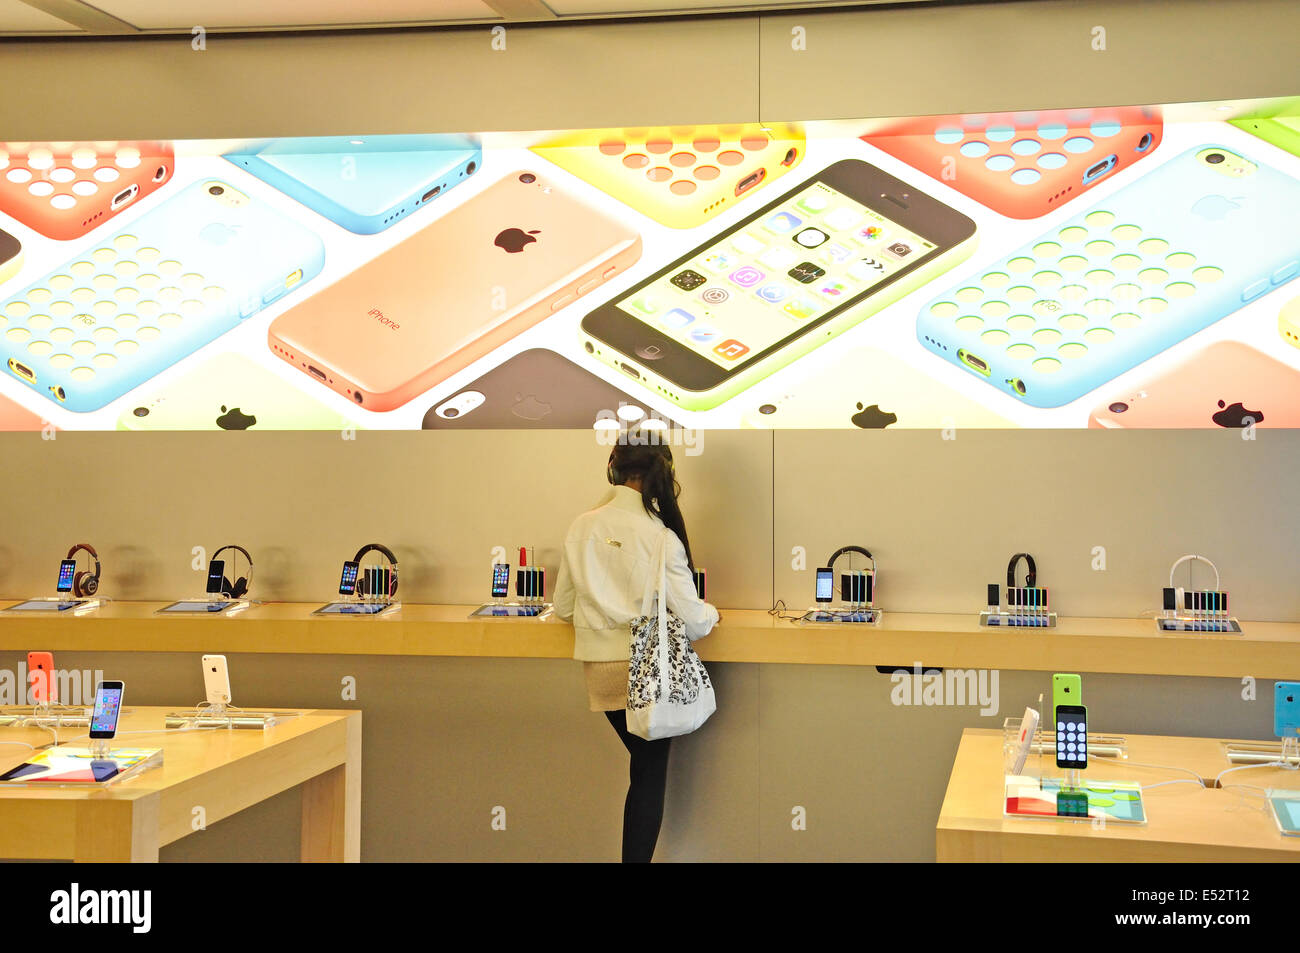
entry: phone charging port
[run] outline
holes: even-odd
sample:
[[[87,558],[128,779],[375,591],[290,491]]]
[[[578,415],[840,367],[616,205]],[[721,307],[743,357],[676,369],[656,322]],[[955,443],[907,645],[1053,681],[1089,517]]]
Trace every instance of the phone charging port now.
[[[980,373],[986,377],[990,375],[990,370],[988,364],[983,360],[977,356],[963,349],[959,349],[958,353],[958,357],[961,362]]]
[[[307,368],[310,374],[322,381],[327,381],[327,377],[324,372],[310,365]]]
[[[1113,154],[1111,156],[1095,164],[1087,170],[1083,178],[1083,184],[1088,184],[1108,173],[1115,165],[1117,161],[1117,156]]]
[[[620,363],[620,368],[627,374],[639,380],[641,376],[637,369],[625,363]]]
[[[138,185],[133,184],[116,195],[111,202],[111,210],[116,211],[134,199],[138,193],[139,189]]]
[[[34,384],[37,379],[36,373],[25,365],[11,358],[8,362],[8,367],[15,375],[28,382]]]
[[[743,179],[737,186],[735,190],[735,195],[738,196],[751,189],[763,181],[766,176],[766,172],[765,168],[760,168]]]
[[[435,186],[423,195],[420,202],[425,202],[438,194],[441,190],[441,186]]]

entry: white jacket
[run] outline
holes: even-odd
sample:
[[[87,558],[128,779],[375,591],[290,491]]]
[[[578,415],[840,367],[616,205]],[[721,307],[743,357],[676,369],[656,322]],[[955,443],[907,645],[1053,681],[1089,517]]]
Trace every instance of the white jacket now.
[[[578,517],[568,531],[554,595],[555,613],[562,619],[573,622],[575,630],[574,658],[585,661],[619,661],[629,659],[630,621],[641,614],[643,596],[651,573],[658,569],[652,564],[664,528],[660,519],[645,512],[640,492],[625,486],[616,486],[611,501]],[[717,609],[698,598],[684,548],[675,533],[667,533],[666,606],[684,621],[688,637],[693,641],[707,635],[718,620]]]

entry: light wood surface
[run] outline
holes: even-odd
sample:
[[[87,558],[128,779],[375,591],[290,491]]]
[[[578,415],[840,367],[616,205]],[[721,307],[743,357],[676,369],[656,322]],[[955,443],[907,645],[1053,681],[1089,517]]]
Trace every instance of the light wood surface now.
[[[290,716],[268,729],[162,731],[166,713],[176,708],[130,706],[123,711],[114,747],[162,747],[163,764],[108,786],[0,785],[0,858],[70,858],[79,861],[157,861],[160,847],[208,826],[289,788],[302,784],[302,854],[303,860],[360,861],[360,786],[361,712],[313,710]],[[0,741],[45,745],[53,740],[48,729],[0,728]],[[27,759],[32,752],[16,744],[0,746],[0,773]],[[85,745],[86,728],[64,728],[59,731],[59,743]]]
[[[1002,630],[979,627],[975,615],[885,612],[880,626],[804,625],[774,618],[764,611],[723,609],[720,626],[696,647],[704,661],[836,665],[912,665],[1019,670],[1230,677],[1300,678],[1300,623],[1244,622],[1242,635],[1159,633],[1152,619],[1063,618],[1053,630]],[[473,607],[405,604],[396,612],[368,619],[312,616],[316,604],[272,603],[257,605],[231,616],[156,615],[165,603],[110,602],[81,616],[53,618],[44,613],[0,613],[0,650],[202,652],[539,658],[572,658],[573,628],[559,620],[470,618]]]
[[[1217,788],[1214,780],[1231,765],[1226,756],[1224,739],[1128,735],[1128,760],[1094,758],[1084,776],[1085,781],[1127,780],[1142,783],[1148,823],[1140,826],[1112,823],[1101,827],[1088,822],[1003,816],[1004,785],[1001,730],[965,729],[959,746],[936,829],[937,860],[950,862],[1027,861],[1183,862],[1196,861],[1300,861],[1300,839],[1279,834],[1261,789],[1271,786],[1300,789],[1300,773],[1272,768],[1252,769],[1228,774]],[[1049,777],[1062,774],[1049,760]],[[1181,778],[1194,783],[1161,784]]]

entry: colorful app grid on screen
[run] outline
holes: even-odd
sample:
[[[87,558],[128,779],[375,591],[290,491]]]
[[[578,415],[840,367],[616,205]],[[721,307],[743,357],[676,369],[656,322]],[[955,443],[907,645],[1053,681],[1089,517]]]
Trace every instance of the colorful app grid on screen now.
[[[739,231],[723,237],[684,264],[619,304],[621,309],[719,365],[732,368],[745,357],[766,350],[796,332],[805,323],[864,292],[933,249],[936,245],[823,183],[814,181]]]
[[[117,689],[106,689],[99,693],[94,710],[90,727],[91,731],[114,731],[117,723],[121,696],[121,691]]]

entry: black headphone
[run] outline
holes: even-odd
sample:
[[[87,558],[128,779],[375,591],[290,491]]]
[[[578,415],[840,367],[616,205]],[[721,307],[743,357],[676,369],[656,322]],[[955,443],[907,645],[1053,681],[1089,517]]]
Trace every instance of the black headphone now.
[[[1016,588],[1015,577],[1015,571],[1020,560],[1025,560],[1028,569],[1025,588],[1034,588],[1036,581],[1036,564],[1034,558],[1029,553],[1015,553],[1007,566],[1007,586],[1008,590]]]
[[[215,561],[224,551],[231,550],[242,554],[248,563],[248,571],[246,576],[239,577],[232,583],[227,576],[223,573],[220,593],[232,599],[238,599],[247,594],[251,586],[253,575],[253,560],[248,551],[241,546],[232,544],[219,548],[211,558]]]
[[[77,597],[93,596],[97,593],[101,572],[101,566],[99,558],[94,548],[88,544],[78,543],[70,548],[65,559],[74,559],[77,551],[86,551],[94,561],[94,573],[82,571],[75,572],[73,579],[73,594]]]
[[[371,552],[378,552],[386,558],[391,566],[390,581],[388,595],[390,599],[394,597],[398,588],[398,560],[392,551],[384,545],[376,543],[369,543],[359,549],[354,557],[353,562],[359,563],[364,556]],[[367,591],[364,574],[358,573],[357,590],[359,595],[375,595]]]
[[[834,552],[829,558],[826,564],[828,568],[834,569],[835,563],[838,558],[846,553],[856,553],[861,555],[871,561],[871,572],[874,577],[876,569],[875,559],[869,551],[862,547],[854,545],[842,547]]]

